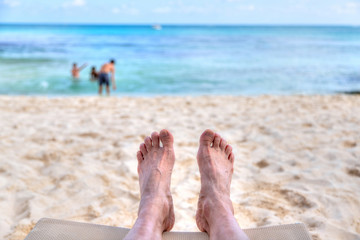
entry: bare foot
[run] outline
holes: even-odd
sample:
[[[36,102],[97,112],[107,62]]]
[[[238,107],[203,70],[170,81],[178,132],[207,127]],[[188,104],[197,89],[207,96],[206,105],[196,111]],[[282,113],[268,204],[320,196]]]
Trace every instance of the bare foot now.
[[[166,130],[161,130],[160,135],[156,132],[152,133],[151,138],[147,137],[144,142],[140,146],[140,150],[137,154],[138,164],[139,181],[140,185],[141,199],[139,207],[138,218],[134,226],[125,239],[161,239],[162,233],[165,231],[170,231],[174,224],[175,218],[174,214],[172,197],[170,191],[171,175],[175,160],[175,157],[173,147],[173,137],[170,132]],[[164,147],[160,147],[160,143],[160,139]]]
[[[206,232],[210,235],[210,239],[248,239],[238,225],[234,216],[234,212],[230,196],[230,188],[233,171],[234,155],[232,152],[232,147],[223,139],[217,134],[210,130],[206,130],[200,137],[200,144],[197,157],[201,178],[201,189],[198,204],[198,208],[196,216],[196,221],[199,229]]]

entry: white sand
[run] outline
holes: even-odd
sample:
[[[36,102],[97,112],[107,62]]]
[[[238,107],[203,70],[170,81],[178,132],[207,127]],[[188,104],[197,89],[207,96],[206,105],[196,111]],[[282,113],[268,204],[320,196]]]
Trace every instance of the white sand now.
[[[127,227],[131,227],[136,217],[139,198],[138,178],[136,171],[136,151],[145,136],[150,135],[152,131],[167,128],[174,134],[175,142],[176,162],[172,182],[176,219],[174,230],[197,231],[195,216],[199,187],[199,174],[195,158],[200,134],[208,127],[216,131],[230,142],[235,150],[236,160],[232,186],[232,197],[236,216],[242,228],[299,222],[306,223],[314,239],[336,239],[347,240],[360,239],[360,96],[298,96],[280,97],[264,96],[255,98],[235,97],[195,97],[127,98],[63,98],[55,99],[28,97],[0,97],[0,239],[23,239],[40,218],[45,217],[80,221]]]

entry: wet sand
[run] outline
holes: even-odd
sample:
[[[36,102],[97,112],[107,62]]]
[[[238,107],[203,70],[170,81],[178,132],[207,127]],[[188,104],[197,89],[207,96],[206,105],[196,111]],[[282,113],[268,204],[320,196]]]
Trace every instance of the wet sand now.
[[[40,218],[46,217],[126,227],[131,227],[136,218],[139,199],[136,152],[140,143],[155,130],[168,129],[174,134],[176,159],[172,182],[172,191],[174,200],[176,220],[174,230],[197,231],[195,220],[198,193],[200,188],[200,177],[195,159],[199,137],[206,128],[214,129],[232,145],[236,156],[231,196],[234,204],[235,216],[243,228],[299,222],[305,222],[315,240],[337,239],[346,240],[360,239],[360,96],[337,95],[333,96],[288,96],[228,97],[215,96],[203,97],[111,98],[86,97],[60,98],[30,97],[0,97],[0,210],[0,238],[22,240]]]

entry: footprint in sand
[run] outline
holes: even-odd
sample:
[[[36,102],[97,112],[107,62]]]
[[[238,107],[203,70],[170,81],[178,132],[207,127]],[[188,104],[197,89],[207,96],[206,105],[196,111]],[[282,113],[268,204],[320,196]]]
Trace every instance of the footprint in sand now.
[[[262,169],[263,168],[265,168],[269,166],[269,163],[265,160],[264,159],[260,161],[255,164],[256,166]]]
[[[352,168],[347,170],[348,175],[356,177],[360,177],[360,170],[359,170],[355,168]]]

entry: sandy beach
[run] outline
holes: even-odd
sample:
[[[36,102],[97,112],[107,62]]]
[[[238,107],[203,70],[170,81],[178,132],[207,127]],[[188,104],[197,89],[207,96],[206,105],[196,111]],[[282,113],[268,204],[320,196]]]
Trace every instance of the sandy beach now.
[[[172,181],[172,192],[174,200],[176,220],[174,231],[197,231],[195,220],[198,193],[200,189],[200,177],[196,161],[199,136],[207,128],[215,130],[232,145],[236,156],[231,196],[237,220],[243,228],[302,222],[306,224],[314,240],[340,239],[345,240],[360,240],[360,96],[335,95],[331,96],[284,96],[230,97],[226,96],[137,98],[133,97],[111,98],[85,97],[54,98],[38,97],[0,97],[0,210],[0,239],[22,240],[40,218],[45,217],[125,227],[131,227],[136,218],[139,199],[136,152],[144,137],[165,128],[174,133],[176,161]]]

